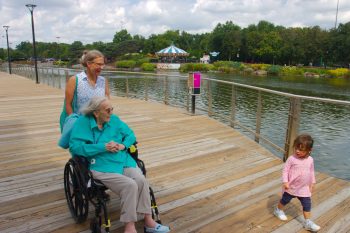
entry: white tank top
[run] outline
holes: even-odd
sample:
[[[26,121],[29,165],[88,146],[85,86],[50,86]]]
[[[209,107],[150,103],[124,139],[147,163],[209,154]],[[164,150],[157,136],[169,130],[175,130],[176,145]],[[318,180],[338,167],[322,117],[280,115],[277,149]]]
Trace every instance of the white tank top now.
[[[101,76],[98,76],[97,79],[95,86],[92,86],[89,84],[87,76],[85,72],[80,73],[75,76],[78,78],[77,95],[77,109],[73,112],[80,114],[80,110],[88,103],[91,98],[95,96],[99,96],[104,97],[105,95],[105,78]]]

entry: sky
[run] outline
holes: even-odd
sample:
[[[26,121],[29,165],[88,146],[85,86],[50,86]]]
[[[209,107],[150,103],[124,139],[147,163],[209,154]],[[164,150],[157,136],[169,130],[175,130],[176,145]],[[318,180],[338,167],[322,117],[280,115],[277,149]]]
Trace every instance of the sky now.
[[[125,29],[132,35],[141,35],[147,38],[152,34],[159,34],[169,30],[178,30],[193,33],[200,33],[211,32],[217,24],[230,21],[244,29],[251,24],[256,24],[262,20],[286,27],[306,27],[319,26],[323,29],[329,29],[334,28],[336,19],[337,3],[339,1],[337,23],[350,23],[350,0],[4,0],[0,0],[0,26],[9,26],[8,35],[11,49],[24,40],[32,43],[31,13],[25,5],[29,3],[37,5],[33,11],[36,41],[47,42],[72,43],[79,40],[84,44],[100,41],[105,42],[111,42],[116,32]],[[5,28],[0,27],[0,48],[7,48]]]

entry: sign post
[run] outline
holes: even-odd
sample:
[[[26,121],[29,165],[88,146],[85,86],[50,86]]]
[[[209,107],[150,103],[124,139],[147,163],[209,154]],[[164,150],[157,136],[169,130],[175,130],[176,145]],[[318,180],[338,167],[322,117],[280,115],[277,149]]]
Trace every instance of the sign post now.
[[[195,72],[193,73],[189,73],[188,82],[189,93],[192,97],[191,102],[192,110],[192,114],[195,114],[195,103],[196,95],[200,95],[201,87],[201,73],[199,72]]]

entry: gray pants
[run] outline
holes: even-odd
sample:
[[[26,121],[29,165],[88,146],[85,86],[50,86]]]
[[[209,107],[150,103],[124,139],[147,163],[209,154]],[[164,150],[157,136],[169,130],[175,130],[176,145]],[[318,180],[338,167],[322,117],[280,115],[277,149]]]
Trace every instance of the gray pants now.
[[[113,192],[120,196],[121,200],[121,207],[120,222],[137,222],[137,214],[151,214],[151,205],[149,189],[149,185],[146,179],[139,168],[125,168],[123,174],[113,173],[104,173],[96,171],[91,171],[94,178],[99,180],[103,182],[105,186],[109,188]]]

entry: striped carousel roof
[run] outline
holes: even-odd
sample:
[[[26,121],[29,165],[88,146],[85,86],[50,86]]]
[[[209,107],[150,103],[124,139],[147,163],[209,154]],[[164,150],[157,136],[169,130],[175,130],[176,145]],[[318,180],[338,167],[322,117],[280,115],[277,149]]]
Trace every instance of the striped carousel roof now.
[[[188,56],[189,54],[185,51],[173,45],[170,46],[161,50],[155,53],[158,55],[161,56]]]

